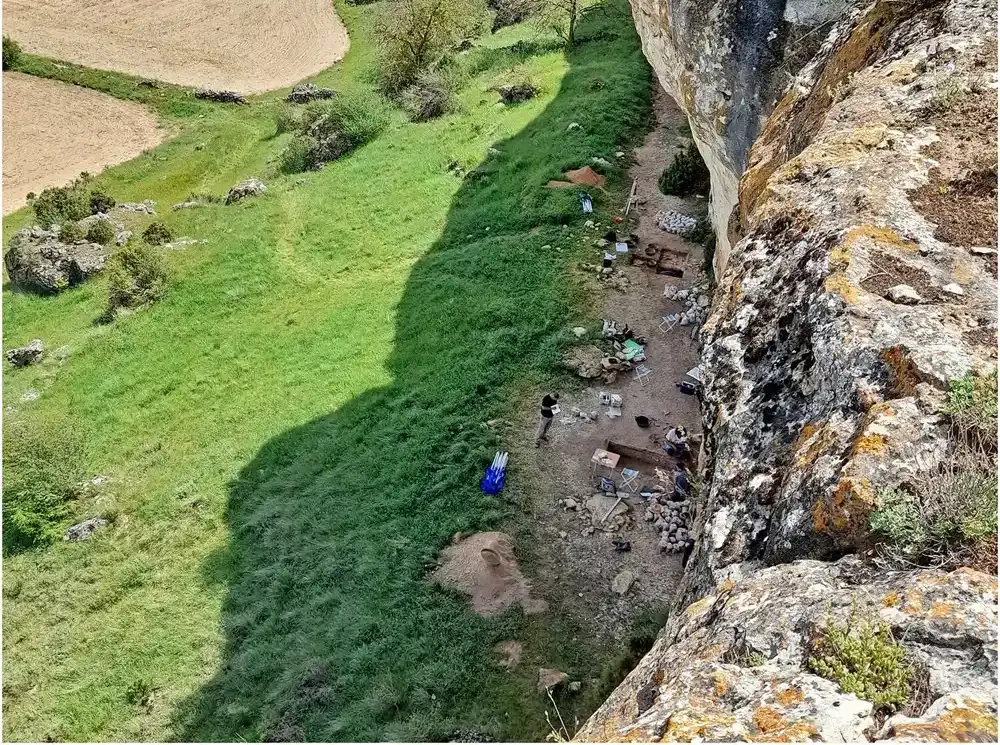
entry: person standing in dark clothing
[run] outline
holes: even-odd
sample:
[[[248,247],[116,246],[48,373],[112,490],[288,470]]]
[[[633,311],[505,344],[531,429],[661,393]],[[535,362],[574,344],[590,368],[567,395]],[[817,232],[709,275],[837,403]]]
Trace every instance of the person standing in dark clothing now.
[[[685,542],[684,547],[682,562],[682,567],[685,567],[688,562],[693,550],[695,543],[692,538],[688,538]]]
[[[535,437],[535,445],[537,448],[542,440],[547,440],[547,432],[552,422],[554,415],[553,408],[557,405],[558,398],[558,394],[546,394],[541,401],[540,421],[539,421]]]

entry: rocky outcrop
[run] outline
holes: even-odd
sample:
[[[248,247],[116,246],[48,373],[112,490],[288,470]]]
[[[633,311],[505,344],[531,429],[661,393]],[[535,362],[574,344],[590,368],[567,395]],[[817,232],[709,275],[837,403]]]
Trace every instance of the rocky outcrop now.
[[[248,100],[242,95],[234,91],[222,90],[218,91],[209,89],[199,88],[194,91],[195,98],[220,103],[232,103],[242,105],[248,105]]]
[[[11,239],[4,261],[10,281],[20,288],[44,294],[53,294],[78,284],[104,269],[108,256],[105,248],[99,244],[86,242],[66,243],[60,241],[57,230],[49,231],[36,226],[19,230]]]
[[[317,100],[325,100],[335,97],[336,93],[333,89],[321,87],[309,83],[294,86],[292,90],[286,97],[286,101],[290,103],[301,104],[307,103]]]
[[[107,213],[98,213],[82,219],[78,223],[79,227],[86,233],[96,222],[107,222],[113,230],[114,236],[113,242],[118,246],[124,246],[132,236],[132,231],[128,230],[123,223],[110,217]]]
[[[916,483],[952,459],[955,443],[950,423],[941,413],[952,380],[996,369],[996,274],[996,5],[978,0],[928,0],[836,6],[843,16],[824,29],[820,46],[782,90],[774,60],[763,66],[737,114],[725,91],[744,64],[741,49],[764,28],[753,24],[710,39],[707,31],[740,13],[735,3],[711,2],[698,9],[676,0],[633,0],[633,11],[653,66],[689,112],[692,129],[712,170],[715,209],[732,204],[724,220],[729,240],[710,315],[702,330],[702,417],[705,430],[692,552],[682,581],[673,617],[649,655],[580,732],[582,739],[751,740],[872,740],[968,741],[996,739],[996,579],[971,570],[890,572],[873,569],[869,520],[880,491]],[[806,658],[827,607],[842,622],[851,606],[888,624],[925,680],[922,694],[883,723],[870,705],[811,672]],[[816,4],[817,15],[796,17],[830,19],[835,5]]]
[[[645,54],[663,87],[688,114],[693,137],[709,169],[712,187],[712,218],[718,241],[715,257],[717,272],[723,270],[733,241],[727,226],[737,202],[739,177],[747,165],[749,151],[765,119],[798,70],[818,48],[831,24],[841,17],[850,0],[755,0],[749,3],[732,0],[631,0],[633,15]]]
[[[582,741],[689,741],[848,742],[879,740],[994,742],[997,734],[996,675],[997,579],[966,568],[947,574],[937,570],[872,574],[854,557],[832,564],[808,560],[760,570],[738,583],[727,583],[678,614],[668,624],[650,652],[576,735]],[[922,699],[877,728],[872,703],[842,692],[835,683],[809,672],[808,661],[816,632],[830,621],[843,625],[854,614],[878,618],[890,627],[905,649],[923,687]]]
[[[228,191],[225,200],[225,204],[229,205],[247,198],[261,195],[265,193],[267,188],[262,182],[256,179],[247,179],[235,185]]]
[[[6,351],[6,360],[15,367],[23,367],[40,362],[43,358],[44,354],[44,347],[41,339],[33,339],[26,346],[10,349]]]

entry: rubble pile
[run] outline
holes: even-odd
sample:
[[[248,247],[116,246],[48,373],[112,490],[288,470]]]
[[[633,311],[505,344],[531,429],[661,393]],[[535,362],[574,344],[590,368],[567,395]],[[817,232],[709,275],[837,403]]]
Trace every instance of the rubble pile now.
[[[697,226],[697,219],[671,210],[667,210],[656,214],[656,224],[663,230],[667,232],[682,235],[691,231]]]
[[[683,551],[687,540],[690,536],[689,530],[691,521],[691,507],[688,501],[676,502],[671,501],[664,495],[653,495],[648,502],[644,516],[645,522],[652,522],[654,527],[660,534],[659,548],[661,552],[672,553],[679,553]]]

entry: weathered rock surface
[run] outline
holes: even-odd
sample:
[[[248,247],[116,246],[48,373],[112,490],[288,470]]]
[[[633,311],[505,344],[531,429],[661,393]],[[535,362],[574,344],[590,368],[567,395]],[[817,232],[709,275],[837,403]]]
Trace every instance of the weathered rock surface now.
[[[567,673],[558,670],[545,668],[539,668],[538,673],[538,680],[537,687],[539,692],[543,693],[560,685],[567,681],[569,677]]]
[[[702,329],[702,414],[705,437],[692,535],[696,543],[677,594],[676,612],[649,655],[577,735],[585,740],[866,740],[971,741],[996,739],[996,579],[967,569],[877,573],[854,556],[870,547],[869,518],[880,490],[902,486],[940,468],[953,448],[951,428],[941,413],[949,383],[969,372],[985,373],[996,367],[996,6],[983,0],[783,4],[785,26],[771,24],[757,3],[632,0],[645,51],[662,81],[690,113],[692,129],[712,172],[716,227],[729,229],[710,315]],[[842,693],[836,684],[810,673],[804,663],[814,626],[825,617],[827,602],[835,618],[845,619],[852,605],[887,622],[910,655],[928,672],[931,705],[897,713],[876,732],[870,704]],[[804,59],[768,59],[746,89],[734,85],[762,34],[779,46],[786,31],[819,19],[835,20]],[[788,91],[776,85],[779,61],[787,64]],[[742,13],[758,14],[746,29],[734,20]]]
[[[68,528],[64,536],[64,541],[79,541],[88,539],[98,530],[109,524],[106,519],[95,517],[83,521]]]
[[[48,231],[36,226],[23,229],[14,234],[3,259],[11,282],[21,288],[44,294],[53,294],[78,284],[104,269],[108,256],[105,248],[97,243],[80,242],[68,244],[59,240],[58,231]]]
[[[266,192],[266,186],[260,181],[256,179],[247,179],[235,185],[228,191],[225,201],[226,206],[246,198],[261,195]]]
[[[9,363],[16,367],[22,367],[40,362],[44,355],[44,348],[42,340],[38,339],[34,339],[24,346],[7,350],[6,357]]]
[[[764,569],[729,584],[686,608],[671,620],[645,658],[576,735],[583,741],[738,741],[805,742],[818,739],[829,742],[863,742],[875,726],[871,703],[840,691],[837,685],[806,670],[812,636],[830,617],[843,624],[854,609],[886,621],[916,663],[929,672],[928,692],[933,705],[914,719],[902,715],[889,720],[880,734],[884,739],[917,739],[923,741],[993,741],[997,734],[996,663],[997,579],[972,570],[871,573],[851,556],[833,564],[806,560]]]
[[[231,103],[245,105],[249,103],[243,95],[233,91],[223,90],[219,91],[203,88],[199,88],[194,91],[195,98],[221,103]]]
[[[324,100],[332,98],[336,96],[336,92],[332,89],[317,86],[311,83],[307,83],[294,86],[292,90],[286,97],[286,101],[290,103],[302,104],[317,100]]]

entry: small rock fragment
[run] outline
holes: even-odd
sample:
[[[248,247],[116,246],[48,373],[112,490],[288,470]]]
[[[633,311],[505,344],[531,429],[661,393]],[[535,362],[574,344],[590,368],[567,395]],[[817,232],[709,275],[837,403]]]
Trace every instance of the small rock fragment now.
[[[898,304],[913,305],[920,303],[922,299],[920,295],[910,285],[900,284],[889,289],[887,294],[889,299],[893,302]]]

